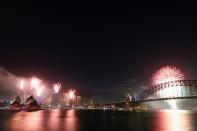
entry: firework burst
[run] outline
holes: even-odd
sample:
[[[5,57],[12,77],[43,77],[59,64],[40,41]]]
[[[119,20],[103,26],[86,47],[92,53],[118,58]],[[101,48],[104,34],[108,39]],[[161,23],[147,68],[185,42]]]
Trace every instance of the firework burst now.
[[[69,90],[69,98],[72,99],[75,94],[75,90]]]
[[[182,80],[184,79],[184,76],[182,72],[178,68],[169,66],[164,66],[166,67],[163,67],[160,69],[153,75],[152,80],[152,85],[156,85],[162,83],[171,81]]]
[[[55,84],[53,84],[53,88],[55,93],[58,93],[61,87],[61,84],[59,83]]]
[[[24,80],[21,80],[20,83],[20,89],[23,90],[24,86]]]
[[[35,89],[39,87],[41,82],[41,80],[36,77],[33,77],[31,81],[31,88],[34,88]]]
[[[41,96],[42,91],[44,87],[45,86],[42,86],[36,89],[36,93],[38,97]]]

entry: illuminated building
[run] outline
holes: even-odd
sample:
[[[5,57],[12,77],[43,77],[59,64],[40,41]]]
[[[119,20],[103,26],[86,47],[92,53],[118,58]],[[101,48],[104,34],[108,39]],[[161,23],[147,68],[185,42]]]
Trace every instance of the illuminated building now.
[[[68,106],[69,104],[69,93],[64,93],[64,98],[65,96],[64,101],[65,105]]]
[[[64,93],[64,104],[67,106],[72,106],[70,105],[74,106],[72,105],[76,106],[74,105],[80,105],[81,103],[81,96],[79,96],[75,95],[75,91],[74,90],[70,90],[66,93]]]
[[[71,99],[72,103],[72,105],[76,105],[76,95],[73,95],[73,98]]]
[[[81,105],[81,96],[77,96],[76,101],[76,105]]]
[[[51,99],[51,106],[57,106],[58,104],[58,93],[53,93]]]
[[[131,98],[132,99],[130,95],[131,94],[127,94],[125,97],[125,100],[123,101],[127,102],[131,102]]]
[[[75,105],[75,103],[74,103],[76,98],[75,91],[76,90],[69,90],[68,95],[69,93],[69,105]]]

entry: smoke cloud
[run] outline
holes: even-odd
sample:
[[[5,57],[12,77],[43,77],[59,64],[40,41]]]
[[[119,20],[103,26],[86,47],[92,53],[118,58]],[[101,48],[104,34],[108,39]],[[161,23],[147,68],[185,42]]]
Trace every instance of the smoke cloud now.
[[[23,80],[24,82],[24,91],[25,91],[27,95],[29,95],[33,94],[33,92],[31,88],[30,83],[32,77],[27,78],[21,77],[19,77],[15,75],[10,72],[5,68],[4,67],[0,67],[0,98],[12,99],[18,95],[20,96],[22,94],[22,90],[20,88],[20,81]],[[49,84],[43,81],[42,82],[43,86],[44,84],[44,88],[42,92],[43,92],[45,96],[49,94],[50,91]]]

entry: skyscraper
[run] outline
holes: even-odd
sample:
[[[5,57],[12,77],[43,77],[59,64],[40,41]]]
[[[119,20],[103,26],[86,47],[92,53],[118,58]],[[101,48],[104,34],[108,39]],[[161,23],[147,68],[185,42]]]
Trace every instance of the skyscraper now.
[[[64,93],[64,102],[66,106],[71,106],[80,105],[81,103],[81,96],[78,96],[74,94],[74,91],[70,90],[68,91],[70,92]]]
[[[51,102],[51,106],[57,106],[58,104],[58,94],[56,93],[52,93]]]
[[[64,93],[65,101],[64,102],[67,107],[69,104],[69,93]]]
[[[76,105],[81,105],[81,96],[77,96],[76,101]]]

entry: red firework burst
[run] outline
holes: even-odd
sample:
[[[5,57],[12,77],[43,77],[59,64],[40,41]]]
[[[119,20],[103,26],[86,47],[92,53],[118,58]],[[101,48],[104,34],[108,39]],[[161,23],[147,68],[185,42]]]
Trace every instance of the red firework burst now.
[[[58,93],[61,87],[61,84],[59,83],[55,84],[53,84],[53,88],[55,93]]]
[[[163,67],[156,72],[153,76],[152,79],[152,85],[155,85],[166,82],[180,80],[184,80],[184,76],[182,72],[178,68],[169,66],[164,66],[166,67]]]

